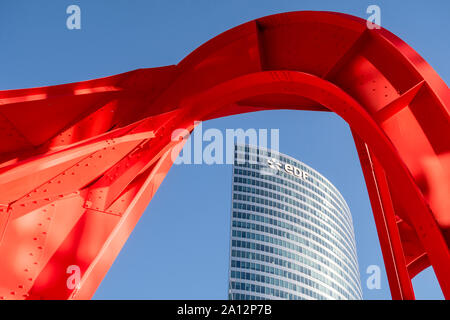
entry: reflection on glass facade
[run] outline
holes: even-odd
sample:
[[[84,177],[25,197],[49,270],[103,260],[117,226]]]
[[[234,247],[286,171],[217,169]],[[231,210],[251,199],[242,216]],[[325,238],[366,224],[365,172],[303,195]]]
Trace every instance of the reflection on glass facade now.
[[[266,149],[243,145],[236,145],[233,172],[230,255],[229,300],[289,299],[362,299],[362,295],[351,213],[344,199],[335,187],[325,178],[316,171],[303,163],[288,156]]]

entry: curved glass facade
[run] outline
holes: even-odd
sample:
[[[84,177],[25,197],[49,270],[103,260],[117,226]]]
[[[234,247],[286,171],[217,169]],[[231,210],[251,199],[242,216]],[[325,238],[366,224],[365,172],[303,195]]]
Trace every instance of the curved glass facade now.
[[[236,145],[233,172],[230,256],[229,299],[251,300],[272,299],[362,299],[362,294],[351,213],[344,199],[335,187],[324,177],[312,168],[293,158],[271,150],[244,145]]]

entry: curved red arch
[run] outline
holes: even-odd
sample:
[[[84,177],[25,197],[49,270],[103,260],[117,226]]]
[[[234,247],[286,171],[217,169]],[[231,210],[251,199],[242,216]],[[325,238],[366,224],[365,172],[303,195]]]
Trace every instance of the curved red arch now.
[[[5,258],[0,265],[0,297],[6,299],[84,299],[92,296],[172,164],[172,153],[179,151],[184,141],[171,141],[171,133],[178,128],[193,129],[194,122],[234,114],[270,109],[289,109],[331,111],[341,116],[351,127],[367,184],[393,299],[414,299],[411,278],[431,264],[446,298],[450,298],[450,275],[446,272],[450,266],[450,216],[449,212],[450,172],[449,110],[450,100],[448,87],[422,58],[402,41],[384,29],[367,30],[365,21],[355,17],[331,12],[293,12],[257,19],[232,29],[207,42],[175,66],[138,70],[110,77],[65,85],[0,92],[0,255]],[[80,284],[74,287],[67,269],[74,265],[80,272]]]

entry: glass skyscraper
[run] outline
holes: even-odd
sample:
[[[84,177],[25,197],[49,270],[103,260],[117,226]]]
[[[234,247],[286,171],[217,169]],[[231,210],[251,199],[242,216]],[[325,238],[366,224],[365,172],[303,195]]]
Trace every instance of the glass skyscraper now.
[[[229,284],[229,299],[253,300],[268,299],[362,299],[362,294],[351,213],[344,199],[335,187],[324,177],[312,168],[293,158],[271,150],[244,145],[236,145],[233,170],[230,255]]]

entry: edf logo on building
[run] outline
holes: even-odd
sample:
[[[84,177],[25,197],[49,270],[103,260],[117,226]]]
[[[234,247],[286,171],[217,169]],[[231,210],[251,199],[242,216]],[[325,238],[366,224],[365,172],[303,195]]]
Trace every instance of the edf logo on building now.
[[[278,171],[283,170],[287,173],[293,175],[302,179],[305,180],[309,177],[308,173],[300,169],[299,168],[289,164],[283,164],[279,162],[275,159],[268,159],[267,162],[269,167]]]

